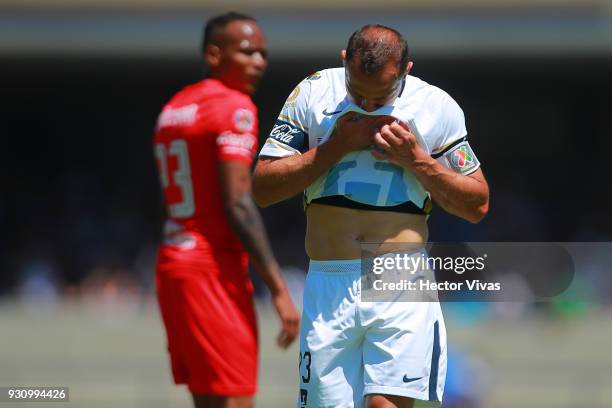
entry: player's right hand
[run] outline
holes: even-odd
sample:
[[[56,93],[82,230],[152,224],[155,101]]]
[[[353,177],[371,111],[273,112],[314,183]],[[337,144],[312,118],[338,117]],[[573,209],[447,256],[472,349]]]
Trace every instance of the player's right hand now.
[[[349,112],[338,119],[336,123],[336,128],[333,136],[342,143],[342,147],[347,153],[352,151],[365,149],[370,147],[373,144],[374,136],[384,124],[392,123],[395,119],[389,116],[373,116],[365,115],[355,112]]]
[[[281,329],[277,337],[277,343],[281,348],[285,349],[289,347],[299,334],[299,327],[300,317],[287,289],[285,289],[280,291],[272,296],[272,301],[275,307],[277,313],[281,321]]]

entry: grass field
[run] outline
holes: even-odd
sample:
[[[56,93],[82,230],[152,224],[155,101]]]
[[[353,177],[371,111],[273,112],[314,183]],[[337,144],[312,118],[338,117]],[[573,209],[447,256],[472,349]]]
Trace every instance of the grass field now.
[[[155,302],[149,299],[145,302],[87,302],[69,303],[33,310],[11,301],[0,302],[0,386],[67,385],[70,389],[70,403],[0,403],[0,406],[41,407],[178,407],[191,407],[186,389],[172,385],[162,330]],[[515,321],[486,319],[481,323],[455,325],[452,310],[446,316],[450,342],[476,356],[487,367],[488,387],[482,407],[612,407],[612,312],[592,311],[578,318],[552,321],[536,316]],[[260,306],[261,365],[260,372],[260,390],[257,401],[259,407],[293,407],[297,387],[296,383],[297,345],[284,353],[273,345],[278,324],[268,308]]]

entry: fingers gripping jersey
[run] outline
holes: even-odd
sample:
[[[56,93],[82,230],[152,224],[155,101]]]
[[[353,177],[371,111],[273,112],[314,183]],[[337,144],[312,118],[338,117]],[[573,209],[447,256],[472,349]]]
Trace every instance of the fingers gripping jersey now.
[[[393,103],[372,112],[366,112],[351,102],[347,96],[343,67],[320,71],[306,78],[291,93],[282,109],[274,126],[259,156],[284,157],[302,153],[327,141],[332,133],[337,119],[349,112],[354,111],[366,115],[389,115],[407,124],[421,146],[444,166],[465,175],[476,171],[480,165],[466,139],[467,134],[463,112],[457,104],[447,93],[413,76],[407,76],[400,95]],[[411,202],[420,209],[424,209],[429,197],[428,193],[417,179],[408,170],[388,162],[375,159],[368,150],[351,152],[305,190],[305,199],[307,204],[318,198],[341,195],[355,202],[378,207],[389,207]]]
[[[240,161],[250,165],[257,148],[257,111],[249,96],[228,88],[215,79],[207,79],[183,89],[164,107],[158,119],[154,140],[154,149],[169,218],[167,225],[167,235],[176,232],[188,231],[201,233],[218,247],[236,247],[240,242],[232,231],[226,219],[219,182],[218,165],[220,161]]]

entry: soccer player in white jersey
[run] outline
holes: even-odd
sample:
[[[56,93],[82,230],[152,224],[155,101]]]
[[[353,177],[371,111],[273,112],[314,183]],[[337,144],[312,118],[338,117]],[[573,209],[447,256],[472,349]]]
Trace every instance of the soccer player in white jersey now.
[[[300,345],[300,391],[297,407],[412,407],[415,400],[442,401],[446,369],[446,335],[439,302],[367,302],[362,300],[360,270],[363,242],[396,243],[425,243],[428,239],[427,217],[431,209],[431,199],[449,213],[476,223],[487,214],[489,190],[478,161],[468,142],[463,111],[447,93],[409,74],[413,64],[409,60],[407,43],[397,31],[381,25],[367,25],[353,33],[342,55],[344,67],[324,70],[308,77],[295,88],[287,100],[260,154],[254,175],[253,190],[256,201],[264,207],[304,192],[307,220],[306,250],[311,260],[305,288]]]

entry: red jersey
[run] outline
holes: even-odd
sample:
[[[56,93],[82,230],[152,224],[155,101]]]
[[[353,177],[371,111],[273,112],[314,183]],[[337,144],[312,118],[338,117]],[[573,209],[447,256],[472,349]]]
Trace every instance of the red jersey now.
[[[165,234],[167,238],[188,232],[196,234],[196,242],[201,237],[213,248],[242,248],[239,239],[232,231],[225,214],[219,180],[218,165],[220,161],[236,160],[251,164],[258,147],[257,133],[258,129],[256,108],[248,95],[229,88],[216,79],[205,79],[180,91],[165,105],[158,119],[154,142],[154,148],[168,215]]]
[[[166,329],[175,383],[186,383],[192,393],[220,395],[251,395],[255,394],[257,375],[257,336],[255,312],[252,297],[253,287],[248,275],[248,255],[229,225],[224,209],[218,167],[221,161],[236,160],[251,164],[257,148],[257,123],[256,109],[248,95],[228,88],[215,79],[207,79],[185,88],[173,97],[163,109],[159,117],[154,141],[154,148],[168,215],[165,231],[165,242],[160,249],[157,260],[156,284],[160,308]]]

